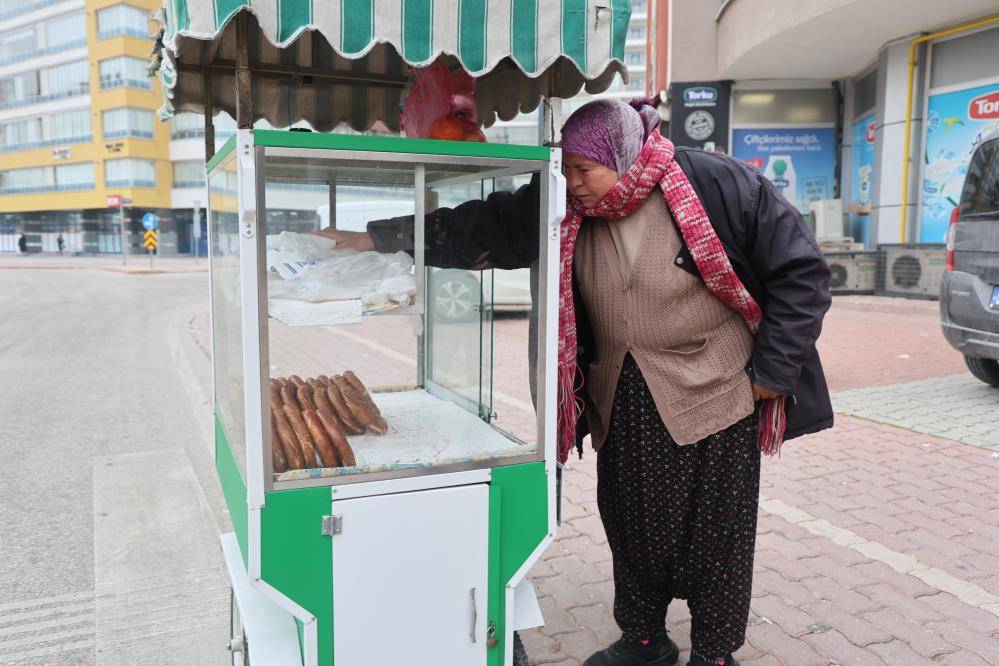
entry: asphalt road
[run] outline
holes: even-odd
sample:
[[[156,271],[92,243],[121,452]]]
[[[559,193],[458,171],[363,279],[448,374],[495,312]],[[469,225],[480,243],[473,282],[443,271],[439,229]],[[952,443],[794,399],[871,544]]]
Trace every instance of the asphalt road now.
[[[0,270],[0,516],[0,664],[223,664],[230,601],[216,541],[228,522],[214,476],[209,446],[210,392],[208,364],[188,333],[189,321],[207,306],[207,274],[125,275],[93,270]]]

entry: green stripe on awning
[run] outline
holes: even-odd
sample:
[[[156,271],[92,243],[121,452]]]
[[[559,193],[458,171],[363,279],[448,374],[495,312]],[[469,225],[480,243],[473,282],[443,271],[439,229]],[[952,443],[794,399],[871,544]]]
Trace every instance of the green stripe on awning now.
[[[187,0],[173,0],[175,31],[179,31],[188,30],[190,26],[190,21],[187,4]]]
[[[278,42],[283,43],[292,38],[296,32],[311,24],[311,0],[278,0]]]
[[[459,14],[459,57],[469,71],[480,71],[486,67],[486,41],[488,37],[486,29],[487,21],[487,5],[486,0],[461,0]]]
[[[410,63],[423,63],[431,58],[433,21],[433,5],[432,0],[403,0],[402,25],[403,39],[403,57]]]
[[[510,27],[511,35],[511,54],[518,64],[525,70],[531,72],[535,71],[537,67],[537,0],[513,0],[511,10],[511,23]]]
[[[611,52],[608,57],[613,58],[624,59],[625,45],[631,14],[631,5],[630,0],[611,0],[612,12],[611,45]]]
[[[341,7],[341,48],[344,54],[348,55],[361,52],[369,45],[373,38],[374,23],[373,0],[342,0]],[[325,3],[331,0],[318,0]]]
[[[234,14],[244,6],[250,6],[251,2],[242,0],[214,0],[214,4],[216,20],[216,29],[221,26]]]
[[[563,0],[562,11],[562,52],[568,57],[574,61],[581,71],[587,71],[587,60],[586,56],[587,50],[586,34],[587,22],[587,0]]]

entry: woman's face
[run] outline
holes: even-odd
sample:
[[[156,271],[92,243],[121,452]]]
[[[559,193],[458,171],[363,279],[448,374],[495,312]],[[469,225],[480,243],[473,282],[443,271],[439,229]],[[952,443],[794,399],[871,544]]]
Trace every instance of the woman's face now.
[[[619,180],[617,172],[600,163],[573,153],[565,153],[563,157],[563,172],[565,176],[567,188],[570,193],[580,200],[581,204],[588,209],[594,207]]]

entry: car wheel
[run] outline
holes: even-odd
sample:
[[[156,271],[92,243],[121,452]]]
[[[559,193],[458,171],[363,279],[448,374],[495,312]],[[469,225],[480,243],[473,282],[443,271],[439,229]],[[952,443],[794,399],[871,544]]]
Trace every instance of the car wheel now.
[[[965,355],[965,361],[968,368],[972,375],[978,379],[994,387],[999,388],[999,361],[967,355]]]
[[[480,286],[478,281],[467,273],[457,270],[444,270],[434,273],[431,283],[434,314],[446,322],[463,322],[477,320],[479,316],[480,304]]]

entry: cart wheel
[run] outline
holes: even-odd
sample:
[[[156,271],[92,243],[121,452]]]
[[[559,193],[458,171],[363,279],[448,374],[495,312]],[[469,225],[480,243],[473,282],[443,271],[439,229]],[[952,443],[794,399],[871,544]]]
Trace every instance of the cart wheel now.
[[[232,666],[250,666],[249,650],[238,606],[235,602],[234,592],[230,589],[230,634],[231,638],[227,648],[231,654],[231,662]]]
[[[513,657],[512,662],[513,666],[529,666],[529,661],[526,649],[517,631],[513,632]]]

